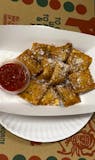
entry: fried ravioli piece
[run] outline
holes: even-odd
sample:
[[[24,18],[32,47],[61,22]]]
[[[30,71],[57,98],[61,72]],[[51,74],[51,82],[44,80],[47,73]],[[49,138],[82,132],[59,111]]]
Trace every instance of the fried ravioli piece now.
[[[21,54],[17,57],[17,59],[26,65],[29,70],[31,74],[31,75],[35,75],[41,72],[42,70],[42,68],[39,62],[36,61],[33,55],[31,50],[28,49],[26,50]]]
[[[41,73],[41,74],[35,77],[35,79],[39,82],[44,83],[49,81],[45,79],[43,75],[43,73]]]
[[[60,61],[57,61],[55,66],[54,71],[50,80],[50,84],[52,85],[56,85],[60,83],[64,82],[65,78],[66,80],[66,76],[68,73],[70,68],[68,67],[70,66]]]
[[[67,45],[57,47],[53,46],[52,47],[50,53],[52,57],[52,58],[56,58],[62,61],[66,61],[69,55],[72,50],[72,44],[70,43],[65,44]]]
[[[40,102],[41,105],[52,105],[56,106],[60,105],[60,99],[55,90],[51,87],[52,88],[49,88],[43,97]]]
[[[92,61],[92,58],[84,53],[76,49],[73,49],[71,53],[70,54],[69,58],[67,60],[68,65],[69,64],[71,68],[71,72],[73,72],[87,70],[90,65]]]
[[[82,93],[87,92],[94,89],[95,88],[95,84],[93,80],[89,70],[84,71],[72,73],[73,74],[69,75],[69,79],[72,85],[75,92],[78,93]]]
[[[34,78],[36,79],[36,80],[41,83],[48,83],[49,85],[49,79],[46,79],[43,75],[43,73],[42,73]]]
[[[59,94],[62,99],[64,106],[67,107],[75,104],[80,102],[80,96],[79,98],[78,94],[75,93],[73,89],[69,86],[65,86],[60,85],[56,86],[56,87]]]
[[[42,74],[44,78],[44,79],[49,80],[51,78],[54,68],[55,64],[55,60],[54,62],[51,58],[44,58],[41,60],[41,64],[43,68],[43,73]]]
[[[37,43],[36,42],[32,44],[32,50],[33,48],[35,52],[41,51],[40,50],[41,48],[44,52],[45,50],[46,52],[48,45],[49,44]]]
[[[47,58],[49,57],[50,50],[51,52],[52,45],[45,44],[39,43],[33,43],[32,45],[32,49],[31,49],[33,53],[34,56],[39,60],[40,60],[44,57],[48,57]]]
[[[72,50],[72,44],[70,43],[65,44],[67,45],[57,47],[53,45],[45,44],[37,43],[33,43],[32,48],[33,53],[38,59],[42,59],[42,57],[49,57],[56,58],[63,61],[67,61],[65,60],[67,59],[69,55]]]
[[[28,87],[25,91],[18,95],[21,97],[31,103],[35,105],[39,104],[39,102],[45,93],[47,89],[48,85],[45,83],[41,83],[36,80],[31,80],[31,81]]]

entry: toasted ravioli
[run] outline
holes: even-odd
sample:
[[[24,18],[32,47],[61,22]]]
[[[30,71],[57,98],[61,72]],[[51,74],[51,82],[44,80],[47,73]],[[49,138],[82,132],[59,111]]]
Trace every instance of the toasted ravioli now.
[[[52,88],[49,88],[43,97],[40,102],[41,105],[52,105],[56,106],[60,105],[60,99],[58,95],[54,89],[55,88],[50,87]]]
[[[40,60],[44,57],[47,57],[48,58],[51,50],[53,46],[48,44],[37,43],[33,43],[32,45],[32,49],[31,49],[33,53],[34,56],[39,60]]]
[[[72,50],[72,44],[70,43],[65,44],[67,45],[60,46],[58,47],[53,45],[38,43],[33,43],[32,45],[32,49],[33,53],[38,59],[42,59],[42,57],[49,57],[56,58],[62,61],[66,61],[66,59],[67,59],[69,55]]]
[[[56,87],[59,94],[62,99],[64,106],[68,107],[69,106],[73,105],[80,102],[80,98],[79,97],[74,91],[71,87],[67,86],[58,85],[57,87]]]
[[[35,52],[36,53],[37,53],[41,50],[45,52],[45,50],[46,52],[49,45],[48,44],[38,43],[37,44],[36,42],[32,44],[32,48]],[[50,44],[50,46],[51,46],[51,45]]]
[[[68,67],[70,66],[64,63],[59,61],[57,61],[55,66],[54,71],[50,80],[50,84],[52,85],[56,85],[60,83],[64,82],[65,79],[67,74],[68,73],[70,68]]]
[[[35,60],[34,56],[33,55],[31,50],[28,49],[26,50],[21,54],[17,57],[17,59],[26,65],[29,70],[31,74],[32,75],[36,75],[42,71],[42,68],[39,62]]]
[[[49,81],[45,79],[43,75],[43,73],[41,73],[41,74],[35,77],[35,79],[39,82],[44,83]]]
[[[71,70],[71,72],[82,71],[87,70],[92,61],[92,58],[91,57],[76,49],[73,49],[71,53],[70,54],[69,59],[68,57],[67,62],[70,66]]]
[[[47,80],[51,78],[54,68],[55,64],[55,60],[54,62],[51,58],[44,58],[41,60],[41,64],[43,68],[43,73],[42,74],[45,80],[46,78]]]
[[[44,83],[41,83],[36,80],[31,80],[31,81],[28,87],[25,91],[18,95],[21,97],[31,103],[35,105],[39,104],[39,103],[41,99],[45,93],[47,89],[48,85]]]
[[[87,70],[85,71],[78,72],[72,73],[73,74],[69,75],[69,79],[72,85],[75,92],[78,93],[83,93],[94,89],[95,88],[95,84],[93,80],[89,70]]]
[[[68,57],[72,50],[72,44],[70,43],[65,44],[67,45],[56,47],[57,46],[52,46],[50,53],[52,57],[52,58],[56,58],[62,61],[66,61]]]
[[[25,89],[26,90],[18,95],[21,97],[32,104],[37,105],[51,105],[58,106],[64,104],[65,107],[70,106],[75,104],[81,102],[79,95],[79,94],[87,92],[94,89],[95,88],[95,84],[90,72],[89,67],[92,62],[92,58],[81,51],[72,47],[74,46],[70,43],[64,44],[66,45],[59,46],[41,43],[36,42],[32,44],[32,46],[31,50],[28,49],[18,56],[17,59],[26,65],[26,66],[30,72],[30,82],[29,86]]]

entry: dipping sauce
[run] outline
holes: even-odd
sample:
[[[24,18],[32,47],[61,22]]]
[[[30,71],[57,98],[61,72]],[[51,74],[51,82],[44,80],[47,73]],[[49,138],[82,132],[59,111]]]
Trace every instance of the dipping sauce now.
[[[25,90],[29,83],[30,77],[29,71],[28,70],[25,65],[17,61],[13,61],[15,62],[10,62],[5,64],[0,67],[0,84],[1,88],[3,88],[5,90],[10,92],[11,93],[16,93],[16,94],[21,92]]]

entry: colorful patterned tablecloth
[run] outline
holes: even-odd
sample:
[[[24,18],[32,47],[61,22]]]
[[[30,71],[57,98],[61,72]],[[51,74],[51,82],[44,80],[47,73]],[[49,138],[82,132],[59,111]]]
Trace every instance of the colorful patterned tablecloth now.
[[[40,25],[49,25],[49,26],[61,29],[71,30],[79,32],[87,33],[88,34],[95,35],[95,0],[1,0],[0,3],[0,24],[5,24],[3,25],[12,24],[23,24],[27,25],[28,24],[32,25],[36,24]],[[0,127],[0,160],[95,160],[95,115],[93,115],[93,116],[87,125],[76,134],[69,138],[65,140],[53,143],[37,143],[24,140],[12,134],[7,131],[1,126]]]

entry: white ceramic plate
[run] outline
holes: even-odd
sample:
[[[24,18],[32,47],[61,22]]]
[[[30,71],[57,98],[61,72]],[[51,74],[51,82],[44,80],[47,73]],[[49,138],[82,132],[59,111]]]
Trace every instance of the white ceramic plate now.
[[[65,43],[69,42],[73,43],[74,47],[80,49],[85,52],[92,57],[93,57],[93,62],[90,68],[94,79],[95,81],[95,75],[94,71],[95,65],[95,36],[92,36],[84,34],[73,32],[62,30],[60,30],[44,26],[17,26],[2,26],[1,24],[0,29],[0,63],[11,58],[13,58],[17,56],[22,52],[28,48],[31,48],[33,42],[47,43],[52,44],[52,43],[56,45],[62,45]],[[41,107],[43,106],[36,107],[25,101],[19,97],[15,95],[10,95],[1,90],[0,91],[0,111],[5,112],[16,114],[24,115],[41,116],[46,116],[67,115],[71,115],[78,114],[91,113],[95,111],[95,90],[85,94],[81,96],[81,98],[82,102],[80,103],[67,108],[62,106],[58,107]]]
[[[73,116],[67,116],[49,117],[39,117],[19,116],[8,114],[0,113],[0,123],[8,130],[14,134],[18,136],[31,141],[42,142],[52,142],[62,140],[71,136],[77,132],[88,122],[92,115],[92,114],[79,115]]]
[[[6,93],[0,90],[0,111],[17,114],[20,114],[20,116],[9,114],[0,113],[0,123],[7,129],[14,134],[25,139],[40,142],[51,142],[56,141],[67,138],[68,137],[74,134],[80,130],[89,120],[91,118],[92,114],[91,112],[95,111],[94,107],[95,101],[93,100],[95,91],[93,91],[81,97],[82,99],[82,103],[68,108],[62,107],[35,107],[25,101],[21,99],[17,96],[13,96]],[[31,48],[31,42],[53,43],[57,45],[59,45],[63,44],[67,42],[72,42],[76,48],[82,49],[82,50],[87,52],[87,53],[93,57],[95,57],[94,51],[95,41],[95,37],[83,34],[54,29],[49,27],[41,26],[0,26],[0,63],[11,58],[13,58],[20,54],[24,50],[27,48]],[[67,115],[80,114],[83,113],[91,113],[91,114],[80,115],[72,116],[57,116],[60,115]],[[94,62],[91,67],[92,68],[94,68]],[[21,116],[22,115],[28,115],[28,116]],[[92,75],[94,70],[90,69],[92,70]],[[39,116],[43,116],[44,117],[39,117]],[[54,117],[50,117],[51,116],[56,116]],[[29,117],[29,115],[33,115],[31,116]]]

